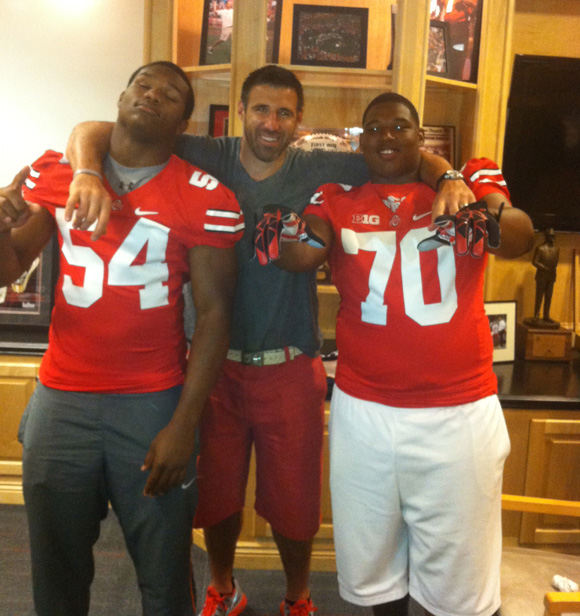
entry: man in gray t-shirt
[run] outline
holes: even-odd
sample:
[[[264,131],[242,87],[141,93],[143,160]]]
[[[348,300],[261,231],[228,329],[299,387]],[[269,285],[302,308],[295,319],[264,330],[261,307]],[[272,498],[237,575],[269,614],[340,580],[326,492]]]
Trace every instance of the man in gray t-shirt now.
[[[321,462],[326,378],[318,353],[320,346],[315,273],[287,273],[274,266],[261,267],[253,256],[252,233],[265,205],[285,206],[301,213],[319,186],[330,181],[358,185],[369,180],[363,156],[316,151],[306,152],[288,147],[302,118],[303,100],[302,86],[292,72],[272,64],[250,73],[243,85],[238,111],[244,126],[243,138],[182,137],[178,154],[212,174],[235,192],[245,216],[246,235],[238,244],[239,274],[229,353],[202,422],[199,468],[199,502],[195,525],[203,527],[212,575],[201,616],[235,616],[244,610],[247,599],[233,577],[234,554],[240,531],[251,448],[255,447],[257,471],[255,510],[270,523],[283,563],[287,581],[286,596],[279,609],[282,616],[309,616],[314,613],[308,583],[312,541],[320,522]],[[98,169],[99,150],[81,147],[90,135],[105,137],[106,130],[92,126],[76,129],[67,154],[74,167]],[[434,206],[434,216],[475,199],[465,184],[444,179]],[[87,175],[72,190],[70,204],[80,201],[77,219],[80,226],[93,223],[94,217],[83,204],[83,194],[94,196],[98,180]],[[449,166],[444,160],[424,153],[420,179],[434,186]],[[97,227],[100,233],[104,225],[102,220]]]

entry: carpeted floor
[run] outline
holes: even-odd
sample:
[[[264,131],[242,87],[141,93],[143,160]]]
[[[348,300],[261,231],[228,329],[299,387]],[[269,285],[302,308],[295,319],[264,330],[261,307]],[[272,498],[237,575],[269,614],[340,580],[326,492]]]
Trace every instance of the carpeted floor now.
[[[503,555],[502,572],[502,616],[543,616],[543,595],[551,590],[550,581],[556,573],[580,583],[580,556],[570,554],[558,554],[518,548],[506,548]],[[132,565],[124,549],[123,540],[117,520],[112,512],[102,525],[101,536],[95,548],[96,574],[93,585],[90,616],[139,616],[141,612],[139,595]],[[34,616],[30,587],[30,561],[24,508],[20,506],[0,505],[0,616]],[[279,571],[236,570],[236,576],[248,597],[248,606],[243,616],[275,616],[284,591],[284,574]],[[355,607],[339,598],[335,573],[312,572],[311,577],[311,590],[318,609],[317,616],[370,616],[370,609]],[[209,572],[206,555],[201,549],[194,547],[194,571],[199,594],[203,594],[209,581]],[[413,604],[410,616],[422,616],[422,610]]]

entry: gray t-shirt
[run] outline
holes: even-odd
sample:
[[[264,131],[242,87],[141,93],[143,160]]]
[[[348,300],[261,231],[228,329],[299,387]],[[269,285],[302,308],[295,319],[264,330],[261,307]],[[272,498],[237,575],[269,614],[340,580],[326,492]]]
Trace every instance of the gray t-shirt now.
[[[261,181],[255,181],[246,172],[239,160],[241,138],[216,138],[185,135],[179,139],[177,154],[191,163],[210,173],[235,193],[245,217],[246,228],[243,239],[238,243],[239,272],[230,343],[230,348],[251,352],[294,346],[311,356],[317,355],[322,341],[318,323],[318,307],[315,272],[297,273],[286,272],[271,264],[262,267],[254,257],[253,236],[256,221],[261,218],[264,206],[284,206],[300,213],[304,210],[317,188],[327,182],[360,185],[369,180],[367,165],[362,156],[357,154],[324,152],[319,150],[308,152],[293,148],[289,149],[283,166],[272,176]]]

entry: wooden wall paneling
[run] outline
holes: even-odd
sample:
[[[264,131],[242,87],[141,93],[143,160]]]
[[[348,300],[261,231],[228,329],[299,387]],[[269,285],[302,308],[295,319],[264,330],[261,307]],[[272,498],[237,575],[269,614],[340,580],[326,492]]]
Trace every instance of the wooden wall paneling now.
[[[525,495],[575,501],[580,501],[580,475],[577,471],[580,467],[580,420],[535,419],[531,422],[525,490]],[[520,535],[520,543],[528,543],[555,544],[560,543],[580,543],[580,520],[573,518],[526,513],[522,517],[522,525]]]
[[[230,135],[241,136],[243,132],[242,122],[238,116],[237,111],[242,85],[245,79],[250,72],[265,64],[266,52],[267,22],[267,3],[262,0],[239,0],[235,3],[234,14],[234,25],[232,39],[232,56],[230,98],[229,97],[230,110],[229,125]]]
[[[144,63],[160,60],[172,60],[173,36],[173,0],[145,0],[145,29],[144,52]]]
[[[203,19],[204,0],[174,0],[173,31],[173,46],[172,61],[182,67],[190,67],[199,65],[201,38],[201,34]]]
[[[399,2],[396,23],[395,48],[392,90],[408,98],[416,107],[421,121],[423,121],[425,94],[425,79],[427,56],[426,52],[428,35],[429,19],[429,0],[416,0],[412,2]]]
[[[509,76],[511,68],[511,33],[514,8],[514,0],[492,2],[484,1],[483,6],[481,40],[480,44],[477,98],[474,132],[474,156],[491,158],[501,165],[503,153],[503,141],[505,130],[505,112],[509,90]]]

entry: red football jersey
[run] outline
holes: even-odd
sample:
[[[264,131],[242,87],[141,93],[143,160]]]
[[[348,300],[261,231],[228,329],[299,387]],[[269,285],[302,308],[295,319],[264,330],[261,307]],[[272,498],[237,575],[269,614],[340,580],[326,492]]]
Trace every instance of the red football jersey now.
[[[336,383],[345,392],[355,397],[397,407],[453,406],[476,400],[496,392],[497,382],[492,369],[493,346],[483,301],[483,284],[487,255],[480,259],[469,256],[457,257],[450,246],[427,252],[418,252],[418,243],[435,232],[427,230],[431,220],[431,207],[435,192],[425,184],[386,185],[369,183],[357,189],[329,183],[316,193],[304,214],[318,215],[331,225],[335,233],[335,240],[328,259],[334,281],[341,298],[336,331],[338,354]],[[463,171],[466,178],[478,174],[469,183],[477,198],[490,191],[508,193],[501,174],[493,162],[470,161]]]
[[[96,242],[90,239],[91,232],[75,230],[64,219],[64,209],[72,176],[72,169],[60,153],[49,151],[35,162],[23,192],[25,198],[46,208],[57,221],[60,249],[60,270],[49,334],[49,346],[40,368],[40,380],[44,385],[62,390],[123,393],[137,393],[158,391],[183,383],[186,362],[186,343],[184,335],[182,286],[189,276],[188,249],[201,245],[229,248],[241,237],[244,227],[242,214],[233,193],[214,178],[176,157],[172,157],[166,167],[146,184],[120,197],[107,185],[107,189],[115,201],[106,234]]]

